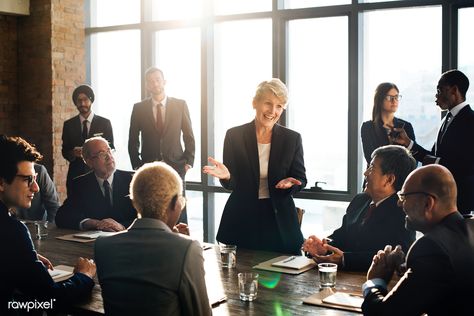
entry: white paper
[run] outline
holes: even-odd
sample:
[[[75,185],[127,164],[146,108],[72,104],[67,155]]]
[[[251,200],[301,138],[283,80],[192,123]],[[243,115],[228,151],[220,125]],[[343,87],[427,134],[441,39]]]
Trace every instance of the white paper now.
[[[304,268],[312,264],[314,264],[314,260],[306,257],[304,256],[291,256],[282,260],[272,263],[272,266],[286,268],[295,269],[299,270]]]

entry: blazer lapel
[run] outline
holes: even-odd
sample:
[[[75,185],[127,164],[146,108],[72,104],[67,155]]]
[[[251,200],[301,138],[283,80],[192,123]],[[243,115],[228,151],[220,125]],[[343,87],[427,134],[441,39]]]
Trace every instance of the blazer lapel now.
[[[245,149],[248,154],[249,163],[251,167],[253,176],[255,183],[258,183],[260,178],[259,161],[257,142],[256,135],[255,126],[255,122],[253,121],[247,125],[245,129],[244,136]]]

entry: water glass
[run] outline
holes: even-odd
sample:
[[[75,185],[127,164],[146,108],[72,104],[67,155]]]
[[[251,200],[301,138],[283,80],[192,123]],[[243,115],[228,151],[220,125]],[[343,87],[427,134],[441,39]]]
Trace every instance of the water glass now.
[[[35,230],[36,236],[34,237],[39,240],[44,239],[48,236],[47,223],[48,225],[47,221],[34,221]]]
[[[235,268],[236,264],[236,245],[229,245],[221,244],[219,245],[220,249],[220,252],[222,267],[227,268]]]
[[[318,266],[320,282],[320,288],[334,288],[336,284],[337,266],[337,264],[333,263],[319,263]]]
[[[238,273],[238,277],[239,289],[240,299],[243,301],[253,301],[257,298],[258,288],[258,280],[259,274],[251,272],[247,272],[243,273]]]

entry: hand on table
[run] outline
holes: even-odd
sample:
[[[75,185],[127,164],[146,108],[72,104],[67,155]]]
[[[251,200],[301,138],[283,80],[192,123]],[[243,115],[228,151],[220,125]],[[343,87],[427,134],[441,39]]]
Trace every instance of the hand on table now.
[[[81,257],[79,257],[73,271],[75,273],[82,273],[92,278],[95,276],[96,272],[96,265],[92,259],[88,259]]]

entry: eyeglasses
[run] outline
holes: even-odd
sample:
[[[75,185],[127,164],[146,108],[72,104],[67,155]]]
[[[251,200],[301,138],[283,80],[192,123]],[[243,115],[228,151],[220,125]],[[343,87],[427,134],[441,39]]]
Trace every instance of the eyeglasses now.
[[[397,194],[400,202],[403,203],[406,201],[406,197],[410,195],[421,194],[432,197],[432,198],[436,198],[436,196],[430,193],[422,191],[418,191],[403,193],[402,191],[398,191]]]
[[[15,177],[19,177],[23,179],[23,180],[27,182],[28,187],[32,187],[30,186],[34,183],[32,182],[36,182],[37,177],[37,173],[33,175],[23,175],[19,174],[15,175]]]
[[[96,154],[90,157],[93,159],[98,158],[101,160],[106,160],[108,157],[112,156],[115,151],[109,148],[107,151],[101,151]]]
[[[392,102],[396,101],[400,101],[402,97],[402,95],[397,95],[393,96],[389,95],[387,95],[383,98],[387,101]]]

